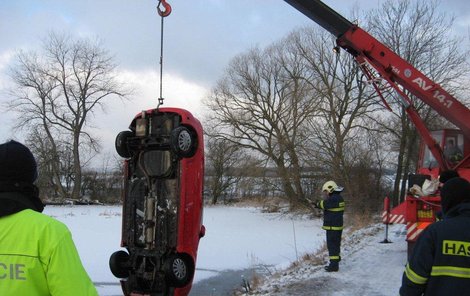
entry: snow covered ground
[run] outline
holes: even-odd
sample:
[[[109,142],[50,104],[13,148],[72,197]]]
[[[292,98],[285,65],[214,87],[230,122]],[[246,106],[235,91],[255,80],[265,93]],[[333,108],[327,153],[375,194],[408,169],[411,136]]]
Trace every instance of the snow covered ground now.
[[[341,296],[361,295],[380,296],[397,296],[406,262],[406,244],[402,225],[393,225],[390,230],[389,240],[393,243],[383,244],[384,236],[383,225],[377,224],[350,234],[343,235],[342,260],[340,264],[340,271],[336,273],[328,273],[323,269],[323,265],[315,261],[327,261],[327,252],[321,252],[318,257],[301,263],[290,269],[274,275],[256,290],[256,295],[270,295],[274,296],[295,295]]]
[[[260,213],[259,209],[219,206],[206,208],[204,214],[204,223],[207,229],[206,235],[200,242],[197,267],[194,283],[216,276],[224,271],[263,268],[267,274],[272,274],[264,284],[253,293],[268,295],[396,295],[406,258],[406,246],[403,236],[396,234],[401,230],[401,226],[394,226],[389,233],[393,244],[378,244],[383,238],[383,226],[375,226],[344,237],[343,259],[339,273],[328,274],[322,270],[322,265],[307,262],[299,264],[296,268],[283,271],[293,262],[307,253],[317,253],[324,245],[324,232],[321,228],[321,220],[311,220],[303,218],[293,218],[285,215]],[[121,221],[121,208],[117,206],[47,206],[44,213],[50,215],[63,222],[69,227],[85,267],[96,286],[101,296],[122,295],[118,280],[110,273],[108,265],[109,256],[115,251],[120,249]],[[206,295],[218,296],[217,292],[212,291]],[[326,253],[320,252],[321,259],[326,259]]]

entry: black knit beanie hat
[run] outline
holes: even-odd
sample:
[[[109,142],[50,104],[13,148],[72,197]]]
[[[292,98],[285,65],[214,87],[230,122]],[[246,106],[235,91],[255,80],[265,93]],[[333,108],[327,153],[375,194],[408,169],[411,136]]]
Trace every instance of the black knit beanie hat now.
[[[0,182],[8,182],[13,183],[22,182],[32,184],[37,178],[37,165],[34,157],[30,150],[27,147],[20,143],[13,140],[0,145]]]
[[[33,184],[37,177],[37,165],[34,157],[29,149],[21,143],[14,141],[10,141],[0,145],[0,217],[10,215],[26,209],[31,209],[41,213],[44,209],[44,205],[39,197],[39,189]]]
[[[461,203],[466,202],[470,202],[470,183],[465,179],[459,177],[455,177],[447,181],[444,185],[441,190],[441,203],[443,212],[446,213],[451,209]]]

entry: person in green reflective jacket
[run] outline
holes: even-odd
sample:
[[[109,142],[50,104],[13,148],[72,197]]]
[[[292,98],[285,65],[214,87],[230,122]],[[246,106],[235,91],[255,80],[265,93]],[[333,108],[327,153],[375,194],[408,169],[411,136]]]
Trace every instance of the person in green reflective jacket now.
[[[44,296],[48,295],[73,296],[81,296],[98,295],[94,286],[82,264],[68,228],[62,223],[42,213],[44,206],[39,196],[37,187],[33,184],[37,177],[37,166],[33,155],[27,147],[17,141],[10,141],[0,145],[0,295],[5,296],[13,295]]]

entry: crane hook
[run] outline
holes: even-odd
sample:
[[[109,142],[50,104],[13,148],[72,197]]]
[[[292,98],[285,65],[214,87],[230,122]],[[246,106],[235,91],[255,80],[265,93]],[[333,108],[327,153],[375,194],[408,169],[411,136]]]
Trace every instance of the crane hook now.
[[[160,0],[157,6],[157,10],[159,15],[162,17],[166,17],[170,14],[172,10],[170,5],[165,1],[167,0]],[[160,7],[162,4],[164,8],[164,10],[161,10]]]

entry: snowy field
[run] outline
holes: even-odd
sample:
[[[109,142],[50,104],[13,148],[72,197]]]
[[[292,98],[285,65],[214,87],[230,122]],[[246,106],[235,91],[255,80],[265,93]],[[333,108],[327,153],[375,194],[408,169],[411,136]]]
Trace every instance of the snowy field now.
[[[314,252],[324,244],[324,232],[321,228],[321,221],[287,217],[276,214],[265,214],[254,208],[219,207],[207,207],[204,211],[204,224],[207,230],[206,235],[201,241],[199,247],[197,266],[194,283],[217,275],[221,272],[227,270],[240,270],[262,266],[271,272],[284,268],[304,254]],[[118,280],[110,273],[108,265],[109,256],[114,252],[120,249],[121,221],[121,208],[117,206],[46,206],[44,213],[54,217],[67,225],[71,231],[85,268],[96,285],[100,296],[122,295]]]

